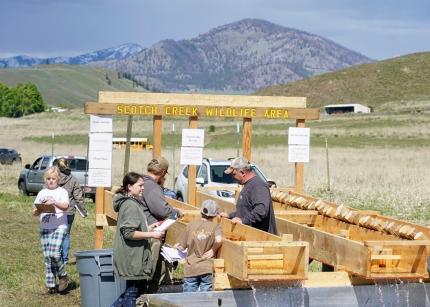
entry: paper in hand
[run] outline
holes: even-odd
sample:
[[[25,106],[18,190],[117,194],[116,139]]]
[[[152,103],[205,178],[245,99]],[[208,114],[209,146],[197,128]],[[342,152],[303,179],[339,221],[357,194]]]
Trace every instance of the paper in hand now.
[[[176,220],[174,219],[169,219],[171,218],[164,220],[161,224],[154,228],[154,231],[163,232],[167,230],[170,226],[176,222]]]

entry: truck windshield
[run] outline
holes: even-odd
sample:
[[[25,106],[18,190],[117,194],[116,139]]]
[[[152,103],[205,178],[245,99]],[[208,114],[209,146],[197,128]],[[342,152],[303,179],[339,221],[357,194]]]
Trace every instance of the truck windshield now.
[[[211,168],[211,174],[212,182],[227,184],[229,184],[236,183],[231,174],[225,174],[224,172],[228,166],[226,165],[212,165]],[[254,166],[252,166],[252,168],[255,174],[261,178],[265,183],[267,180],[264,176],[260,171],[259,169]]]

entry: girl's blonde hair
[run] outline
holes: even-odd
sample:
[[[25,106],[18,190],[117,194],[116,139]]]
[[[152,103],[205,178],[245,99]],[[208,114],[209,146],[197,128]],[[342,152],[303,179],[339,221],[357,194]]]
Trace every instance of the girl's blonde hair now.
[[[60,172],[58,168],[59,167],[54,166],[50,166],[52,167],[47,168],[44,174],[44,180],[45,180],[49,177],[56,177],[58,182],[60,176]]]

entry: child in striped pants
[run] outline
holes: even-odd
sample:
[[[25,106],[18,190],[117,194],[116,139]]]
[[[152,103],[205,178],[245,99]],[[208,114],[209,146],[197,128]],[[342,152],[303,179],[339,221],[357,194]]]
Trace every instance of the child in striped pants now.
[[[68,290],[69,281],[67,274],[64,270],[64,264],[61,257],[61,247],[67,232],[67,217],[64,211],[69,207],[69,198],[66,190],[58,186],[58,182],[60,177],[59,170],[54,166],[47,169],[44,175],[46,187],[39,192],[34,202],[32,210],[33,215],[40,216],[40,234],[42,249],[44,257],[45,269],[45,280],[48,290],[48,294],[53,294],[57,292],[56,283],[56,278],[58,275],[59,281],[58,292],[62,293]]]

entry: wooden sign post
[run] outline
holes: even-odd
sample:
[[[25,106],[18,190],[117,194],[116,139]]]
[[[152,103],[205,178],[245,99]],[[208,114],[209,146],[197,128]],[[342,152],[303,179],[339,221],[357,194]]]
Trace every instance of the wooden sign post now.
[[[108,92],[100,91],[98,102],[86,102],[85,107],[85,114],[135,116],[153,116],[153,157],[155,158],[161,155],[162,134],[162,120],[164,116],[189,117],[189,128],[197,128],[198,118],[243,118],[243,127],[242,154],[245,159],[251,160],[252,137],[252,119],[259,119],[296,120],[296,127],[304,127],[305,121],[319,119],[320,109],[306,109],[306,97],[253,96],[188,94],[129,92]],[[189,172],[188,197],[190,204],[195,205],[196,183],[196,166],[189,165]],[[304,163],[295,163],[295,185],[293,189],[298,192],[303,192],[304,178]],[[96,246],[101,246],[102,234],[96,232]],[[97,232],[102,230],[102,221],[100,217],[98,223],[96,219]],[[98,209],[96,214],[103,214],[102,209]]]

